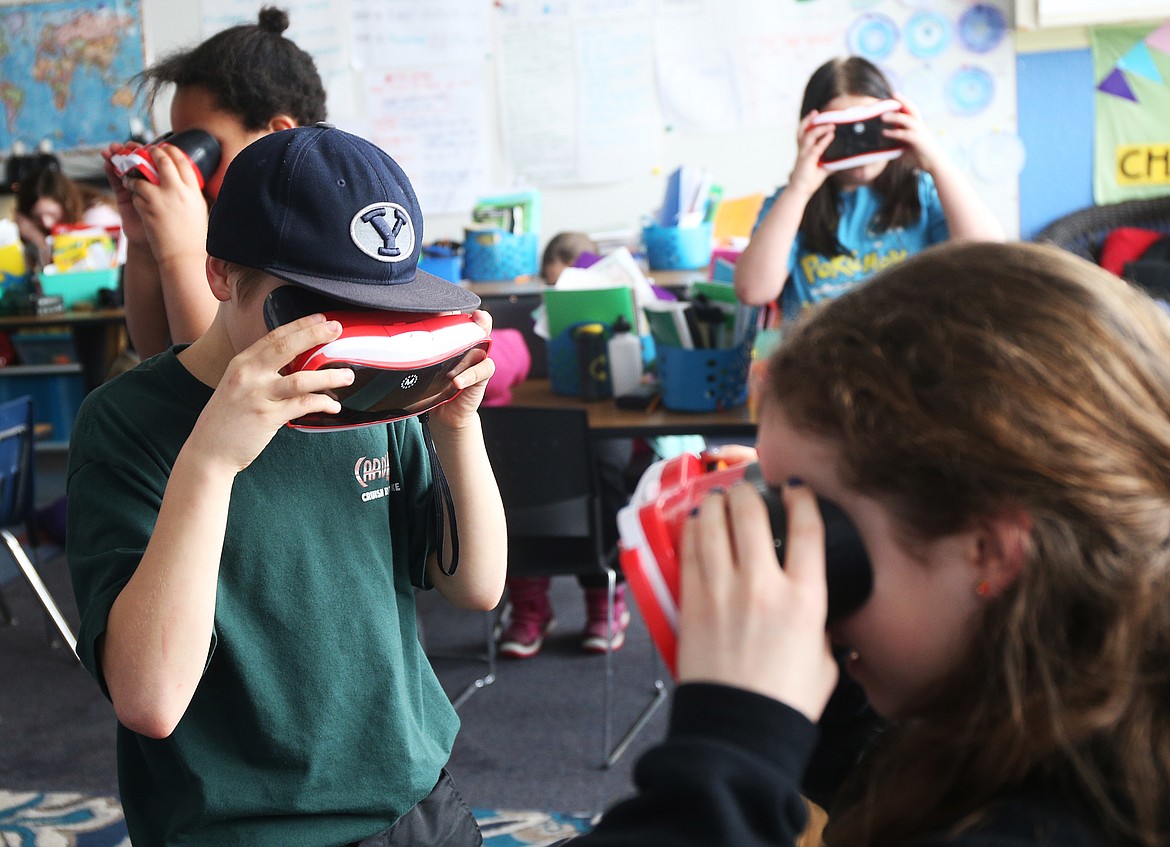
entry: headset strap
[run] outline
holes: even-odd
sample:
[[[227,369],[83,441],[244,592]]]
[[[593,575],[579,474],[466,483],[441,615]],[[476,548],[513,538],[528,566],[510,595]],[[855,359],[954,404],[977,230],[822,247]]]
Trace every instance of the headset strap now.
[[[453,576],[457,570],[459,557],[459,544],[455,509],[450,489],[435,448],[429,426],[429,412],[424,412],[419,416],[431,466],[432,482],[437,491],[434,500],[434,519],[436,530],[437,553],[440,569],[448,576]],[[449,516],[451,543],[451,557],[449,565],[444,562],[444,538],[445,520]]]

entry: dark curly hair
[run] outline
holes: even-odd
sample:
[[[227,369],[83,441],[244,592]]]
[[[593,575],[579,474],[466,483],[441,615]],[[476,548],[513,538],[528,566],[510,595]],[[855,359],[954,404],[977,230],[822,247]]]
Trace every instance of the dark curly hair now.
[[[203,87],[213,95],[219,108],[238,116],[247,130],[262,130],[273,116],[287,114],[301,125],[309,125],[326,119],[325,91],[312,56],[282,35],[289,25],[288,12],[268,5],[260,10],[257,24],[242,24],[222,30],[195,47],[171,53],[140,73],[140,85],[146,88],[150,103],[164,85]]]

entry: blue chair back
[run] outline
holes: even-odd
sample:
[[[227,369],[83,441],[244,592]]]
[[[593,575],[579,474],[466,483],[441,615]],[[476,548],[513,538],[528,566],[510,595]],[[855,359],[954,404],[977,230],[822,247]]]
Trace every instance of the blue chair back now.
[[[34,426],[33,398],[27,395],[0,403],[0,527],[27,521],[33,510],[35,490],[33,452]]]

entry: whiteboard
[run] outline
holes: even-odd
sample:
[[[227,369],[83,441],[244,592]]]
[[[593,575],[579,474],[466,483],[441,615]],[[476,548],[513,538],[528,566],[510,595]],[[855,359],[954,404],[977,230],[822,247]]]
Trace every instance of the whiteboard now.
[[[1015,56],[1010,32],[976,51],[960,42],[960,21],[975,6],[1011,15],[1010,0],[867,0],[483,0],[284,0],[292,22],[288,35],[315,56],[328,90],[331,122],[381,143],[403,166],[417,187],[425,216],[425,240],[462,239],[474,197],[527,187],[542,191],[541,243],[560,230],[637,230],[661,203],[668,173],[683,164],[707,169],[729,198],[770,191],[784,183],[795,159],[794,138],[800,94],[810,71],[832,56],[864,49],[922,108],[932,128],[972,179],[1010,234],[1018,231],[1018,171],[1024,161],[1016,133]],[[147,62],[234,22],[255,20],[260,0],[202,0],[190,3],[142,0]],[[986,99],[976,113],[956,114],[940,81],[977,70],[967,91]],[[156,128],[168,127],[166,97],[156,103]],[[895,43],[882,44],[883,26]]]

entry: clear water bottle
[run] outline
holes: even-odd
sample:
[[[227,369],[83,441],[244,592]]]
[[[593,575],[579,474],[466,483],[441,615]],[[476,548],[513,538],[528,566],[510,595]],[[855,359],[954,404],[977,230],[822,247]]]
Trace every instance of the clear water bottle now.
[[[612,390],[614,398],[636,393],[642,384],[643,365],[641,342],[624,316],[618,316],[612,327],[612,336],[609,340],[607,350]]]

